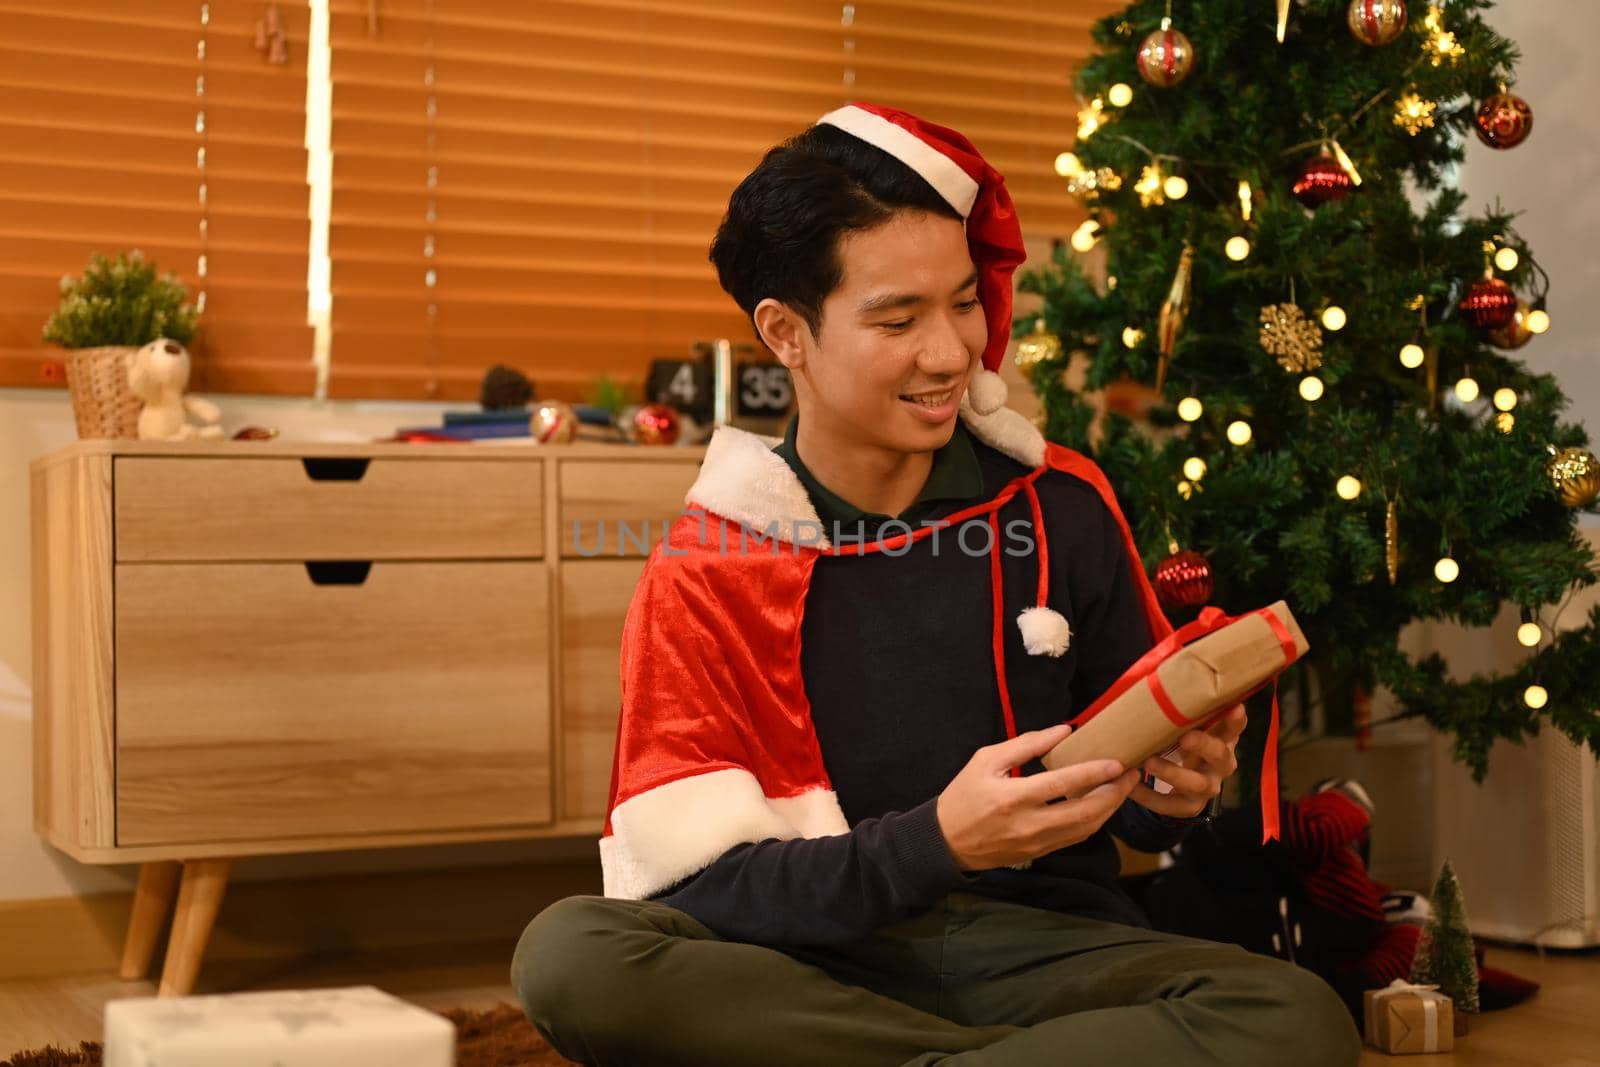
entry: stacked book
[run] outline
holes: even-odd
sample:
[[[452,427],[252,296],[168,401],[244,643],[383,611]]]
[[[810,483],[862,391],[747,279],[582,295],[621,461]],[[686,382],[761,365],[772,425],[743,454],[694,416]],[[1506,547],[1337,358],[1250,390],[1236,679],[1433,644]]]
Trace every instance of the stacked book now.
[[[396,431],[395,440],[432,440],[468,442],[482,440],[505,442],[516,439],[532,440],[530,429],[531,409],[519,409],[464,411],[446,411],[441,425],[404,427]],[[612,425],[610,412],[605,408],[575,404],[574,409],[580,424],[579,437],[610,440],[618,436]]]

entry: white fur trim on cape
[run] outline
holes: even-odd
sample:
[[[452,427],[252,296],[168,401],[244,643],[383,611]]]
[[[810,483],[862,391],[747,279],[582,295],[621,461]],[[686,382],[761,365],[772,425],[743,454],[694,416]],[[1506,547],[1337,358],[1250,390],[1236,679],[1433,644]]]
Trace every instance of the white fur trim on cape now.
[[[786,461],[771,449],[780,440],[728,426],[715,430],[698,476],[685,497],[685,504],[738,523],[760,537],[775,524],[779,542],[793,545],[797,535],[804,535],[807,543],[827,552],[831,544],[807,492]],[[975,437],[1031,469],[1043,465],[1046,446],[1043,436],[1030,420],[1015,410],[1004,406],[986,415],[978,412],[965,394],[960,405],[960,418]]]
[[[850,831],[833,791],[817,788],[789,798],[766,798],[754,775],[742,768],[724,768],[659,785],[616,806],[610,817],[612,833],[599,841],[604,896],[642,901],[700,871],[734,845],[771,839],[815,838],[846,833]]]
[[[878,115],[853,105],[848,105],[821,116],[816,123],[833,125],[882,150],[909,166],[931,186],[965,220],[970,214],[979,191],[979,184],[954,161],[904,128]]]
[[[984,369],[979,369],[969,384],[968,395],[972,408],[976,413],[984,415],[992,414],[1005,405],[1008,397],[1008,386],[998,373]]]
[[[729,426],[721,426],[713,433],[697,479],[684,498],[687,506],[704,508],[707,512],[738,523],[757,536],[775,524],[780,543],[794,544],[798,535],[823,551],[831,547],[820,519],[802,483],[785,460],[771,449],[779,440]]]
[[[1054,658],[1063,655],[1069,647],[1072,634],[1069,624],[1065,618],[1050,607],[1033,606],[1023,610],[1017,620],[1027,652],[1031,655],[1046,655]]]

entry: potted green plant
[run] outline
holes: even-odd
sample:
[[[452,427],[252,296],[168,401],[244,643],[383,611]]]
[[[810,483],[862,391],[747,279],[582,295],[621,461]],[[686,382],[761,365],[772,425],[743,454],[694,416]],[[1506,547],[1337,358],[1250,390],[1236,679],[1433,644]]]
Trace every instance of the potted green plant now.
[[[128,386],[127,367],[133,351],[152,341],[166,337],[187,346],[197,330],[197,311],[186,302],[186,290],[173,273],[162,274],[136,250],[111,257],[95,252],[82,276],[62,279],[60,303],[45,325],[42,337],[69,350],[64,364],[79,437],[135,437],[141,402]]]

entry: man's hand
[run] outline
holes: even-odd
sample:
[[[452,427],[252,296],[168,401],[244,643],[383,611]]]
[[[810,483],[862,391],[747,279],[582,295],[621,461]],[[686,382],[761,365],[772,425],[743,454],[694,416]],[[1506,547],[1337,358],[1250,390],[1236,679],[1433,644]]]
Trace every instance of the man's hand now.
[[[1071,732],[1066,724],[1026,734],[979,749],[938,798],[936,808],[940,828],[957,866],[964,871],[984,870],[1028,861],[1088,838],[1124,803],[1139,775],[1110,759],[1076,764],[1017,778],[1010,777],[1010,770],[1048,752]]]
[[[1221,791],[1222,781],[1238,768],[1234,750],[1247,722],[1245,708],[1241,705],[1231,709],[1206,730],[1192,730],[1182,736],[1177,746],[1181,761],[1176,763],[1160,754],[1146,761],[1141,770],[1173,787],[1163,795],[1141,781],[1130,794],[1133,800],[1150,810],[1169,817],[1184,818],[1198,816]]]

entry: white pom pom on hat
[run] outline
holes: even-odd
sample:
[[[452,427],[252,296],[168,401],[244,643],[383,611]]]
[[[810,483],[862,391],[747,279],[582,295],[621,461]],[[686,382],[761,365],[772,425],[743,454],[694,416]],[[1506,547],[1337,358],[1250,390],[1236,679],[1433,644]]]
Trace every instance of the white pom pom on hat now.
[[[997,372],[981,368],[975,374],[968,387],[968,397],[974,411],[981,415],[990,415],[1005,405],[1008,397],[1008,386]]]
[[[1069,647],[1072,634],[1069,623],[1060,613],[1051,608],[1042,606],[1033,606],[1023,610],[1018,617],[1017,624],[1021,632],[1025,648],[1030,655],[1043,655],[1058,657],[1065,653]]]

